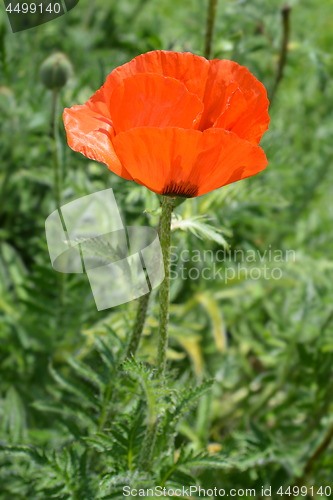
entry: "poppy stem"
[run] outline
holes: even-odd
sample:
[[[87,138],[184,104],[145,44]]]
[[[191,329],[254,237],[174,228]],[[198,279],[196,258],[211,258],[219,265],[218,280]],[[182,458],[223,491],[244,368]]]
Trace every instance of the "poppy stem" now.
[[[52,102],[51,125],[51,136],[53,140],[54,165],[54,188],[56,205],[58,210],[62,209],[61,208],[61,166],[59,146],[59,130],[58,115],[59,99],[59,95],[57,91],[52,91]]]
[[[206,28],[205,44],[204,57],[209,60],[211,56],[212,44],[214,28],[216,13],[217,4],[217,0],[209,0],[208,9],[207,21]]]
[[[164,382],[168,342],[169,303],[170,297],[170,262],[171,224],[172,212],[176,202],[176,198],[164,196],[162,202],[162,212],[159,225],[159,234],[163,257],[165,276],[160,288],[159,295],[160,310],[159,319],[159,335],[158,342],[157,365],[155,374],[155,378]],[[154,447],[158,428],[159,419],[158,416],[155,420],[148,423],[141,459],[141,469],[145,471],[149,471],[151,467],[151,463],[153,456]]]
[[[146,318],[149,301],[151,292],[150,292],[142,296],[141,296],[139,300],[137,314],[132,333],[128,344],[126,350],[124,358],[126,359],[135,354],[139,346],[140,341]]]
[[[151,290],[150,292],[140,297],[138,304],[138,306],[136,318],[132,332],[125,352],[124,359],[128,358],[133,355],[134,356],[139,346],[142,334],[146,319],[149,302],[151,294]],[[159,218],[157,229],[158,236],[160,237],[161,218]]]
[[[278,67],[275,80],[273,87],[269,96],[270,106],[271,106],[276,94],[279,84],[283,77],[285,67],[287,58],[288,46],[290,35],[290,17],[291,5],[285,4],[282,8],[281,13],[282,19],[283,33],[281,45],[280,52]]]
[[[53,90],[52,95],[51,124],[51,129],[50,133],[52,142],[54,178],[54,191],[56,206],[64,229],[66,229],[61,209],[61,196],[62,186],[61,163],[60,143],[59,128],[59,93]],[[66,274],[60,273],[58,278],[59,282],[59,304],[62,309],[64,302],[65,285]],[[62,321],[60,314],[60,322]]]
[[[158,343],[157,368],[155,378],[163,378],[165,374],[167,348],[168,346],[168,333],[169,311],[170,287],[170,254],[171,232],[171,218],[174,205],[176,199],[166,196],[163,197],[160,230],[160,239],[164,264],[165,278],[161,285],[159,295],[160,308],[159,321],[159,334]]]
[[[151,471],[151,461],[153,456],[153,452],[156,439],[158,422],[158,419],[156,419],[155,422],[148,422],[147,427],[145,439],[143,445],[141,457],[140,462],[140,469],[143,471]]]

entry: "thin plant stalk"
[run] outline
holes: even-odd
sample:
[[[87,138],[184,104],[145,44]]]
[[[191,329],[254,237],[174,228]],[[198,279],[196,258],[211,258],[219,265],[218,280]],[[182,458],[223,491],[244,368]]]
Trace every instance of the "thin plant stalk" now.
[[[59,99],[59,95],[57,91],[52,91],[52,102],[51,125],[51,134],[53,141],[53,146],[52,144],[54,161],[53,160],[54,176],[54,189],[55,199],[57,208],[61,213],[61,202],[62,180],[61,168],[60,147],[59,128],[58,117]]]
[[[212,45],[214,29],[216,15],[217,1],[218,0],[209,0],[208,7],[207,22],[206,27],[205,44],[204,55],[206,59],[210,59],[212,50]]]
[[[129,342],[127,346],[125,355],[125,359],[135,354],[139,346],[147,314],[147,311],[151,292],[148,293],[140,297],[138,305],[137,313],[136,318],[134,325]]]
[[[61,165],[60,138],[59,133],[59,93],[53,90],[52,95],[51,124],[51,131],[53,158],[54,186],[54,193],[56,205],[62,224],[67,236],[67,233],[61,209],[62,178]],[[66,275],[63,273],[59,273],[59,305],[63,307],[65,288],[65,283]]]
[[[124,359],[134,356],[139,346],[147,315],[148,306],[151,294],[151,290],[150,292],[140,297],[138,304],[136,319],[133,328],[125,353]],[[158,236],[160,236],[160,230],[161,218],[159,218],[157,229]]]
[[[164,264],[165,277],[161,285],[159,295],[160,310],[159,317],[159,329],[158,346],[157,361],[156,378],[164,378],[166,365],[166,358],[168,343],[169,302],[170,298],[170,260],[171,228],[171,219],[175,201],[175,198],[164,196],[162,206],[160,238]]]
[[[284,69],[286,64],[290,34],[290,16],[291,6],[287,4],[283,6],[281,11],[282,21],[283,34],[282,39],[280,50],[279,62],[274,84],[269,96],[270,106],[274,100],[278,87],[283,77],[284,73]]]
[[[159,297],[160,308],[159,321],[159,328],[157,364],[155,375],[155,379],[161,379],[163,384],[165,374],[168,340],[169,307],[170,295],[170,265],[171,221],[172,213],[176,199],[164,195],[162,203],[162,212],[160,220],[160,239],[163,257],[165,276],[160,288]],[[158,417],[149,419],[141,457],[141,469],[145,471],[150,471],[158,425]]]
[[[157,430],[158,422],[158,418],[156,417],[153,419],[150,418],[150,415],[148,415],[148,420],[146,434],[143,446],[140,463],[141,470],[146,471],[150,471],[151,467],[151,461],[153,456],[153,452],[156,439]]]

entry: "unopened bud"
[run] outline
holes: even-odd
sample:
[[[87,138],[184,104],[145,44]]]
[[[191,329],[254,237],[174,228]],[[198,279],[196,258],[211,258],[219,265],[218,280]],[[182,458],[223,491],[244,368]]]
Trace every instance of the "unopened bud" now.
[[[46,88],[53,90],[57,90],[64,86],[67,82],[71,76],[72,72],[72,65],[69,59],[64,53],[60,52],[56,52],[47,58],[42,64],[40,68],[40,77],[42,82]]]

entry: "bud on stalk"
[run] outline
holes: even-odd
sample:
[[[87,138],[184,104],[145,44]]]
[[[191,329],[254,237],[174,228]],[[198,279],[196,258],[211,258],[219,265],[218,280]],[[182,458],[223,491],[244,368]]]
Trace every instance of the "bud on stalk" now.
[[[45,87],[49,89],[54,91],[58,90],[64,86],[67,82],[71,76],[72,72],[72,65],[69,59],[64,53],[60,52],[56,52],[47,58],[42,64],[40,68],[40,78]]]

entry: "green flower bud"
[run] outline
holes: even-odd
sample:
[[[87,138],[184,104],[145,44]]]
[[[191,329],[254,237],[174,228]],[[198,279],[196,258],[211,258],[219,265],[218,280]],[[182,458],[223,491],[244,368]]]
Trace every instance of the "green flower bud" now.
[[[70,77],[72,73],[72,65],[68,57],[64,53],[60,52],[56,52],[47,58],[42,64],[40,68],[40,77],[42,82],[46,88],[53,90],[58,90],[66,84]]]

